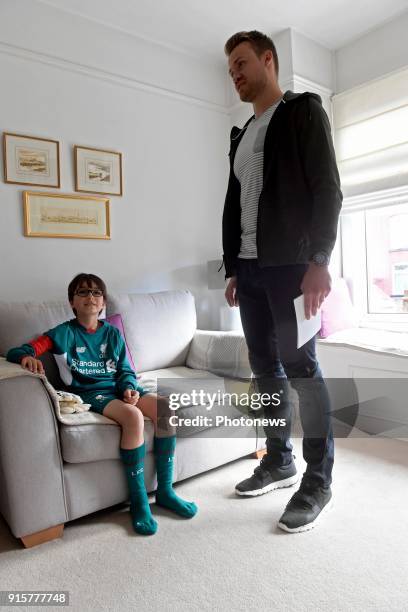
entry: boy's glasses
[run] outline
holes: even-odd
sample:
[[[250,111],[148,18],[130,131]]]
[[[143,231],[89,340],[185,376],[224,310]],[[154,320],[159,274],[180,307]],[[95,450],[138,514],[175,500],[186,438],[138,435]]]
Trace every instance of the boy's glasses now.
[[[100,297],[104,296],[102,290],[98,289],[93,289],[79,288],[75,293],[75,295],[77,295],[82,298],[86,297],[90,294],[94,297]]]

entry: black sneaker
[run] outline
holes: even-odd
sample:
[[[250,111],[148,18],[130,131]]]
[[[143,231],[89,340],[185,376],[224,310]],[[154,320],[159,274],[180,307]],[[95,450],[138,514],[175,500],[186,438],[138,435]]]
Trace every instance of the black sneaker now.
[[[304,532],[314,528],[319,521],[332,506],[332,493],[330,487],[324,488],[307,481],[302,481],[299,490],[294,493],[278,523],[278,527],[290,533]]]
[[[264,494],[275,489],[289,487],[296,483],[299,477],[293,459],[289,465],[278,467],[268,465],[267,456],[263,456],[260,465],[255,468],[254,473],[250,478],[244,480],[236,485],[235,492],[241,496],[256,496]]]

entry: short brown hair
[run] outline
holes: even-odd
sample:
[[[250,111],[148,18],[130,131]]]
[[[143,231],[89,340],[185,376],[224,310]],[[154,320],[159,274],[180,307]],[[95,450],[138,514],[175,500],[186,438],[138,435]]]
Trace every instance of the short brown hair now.
[[[107,290],[106,285],[103,280],[99,277],[93,274],[89,273],[79,273],[73,278],[68,287],[68,298],[70,303],[72,302],[76,291],[80,286],[85,285],[92,289],[92,282],[102,291],[104,299],[106,302],[107,294]],[[73,309],[75,315],[77,314],[75,309]]]
[[[235,47],[236,47],[243,42],[248,42],[259,58],[266,50],[271,50],[273,57],[276,74],[278,77],[279,71],[279,62],[276,48],[271,38],[264,34],[256,30],[250,31],[243,31],[236,33],[229,38],[225,44],[224,49],[226,55],[229,56]]]

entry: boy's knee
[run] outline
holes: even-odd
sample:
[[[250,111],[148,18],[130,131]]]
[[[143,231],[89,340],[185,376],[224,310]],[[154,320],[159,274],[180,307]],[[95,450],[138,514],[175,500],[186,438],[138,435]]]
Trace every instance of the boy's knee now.
[[[140,409],[133,405],[128,404],[122,401],[122,415],[123,419],[122,423],[129,426],[139,426],[143,427],[144,418],[142,413]]]

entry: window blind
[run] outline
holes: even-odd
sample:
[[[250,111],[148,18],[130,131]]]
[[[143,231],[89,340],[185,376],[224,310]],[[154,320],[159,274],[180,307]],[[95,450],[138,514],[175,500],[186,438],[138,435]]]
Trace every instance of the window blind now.
[[[337,95],[333,96],[333,114],[335,146],[344,195],[350,196],[404,185],[408,185],[408,67]]]

